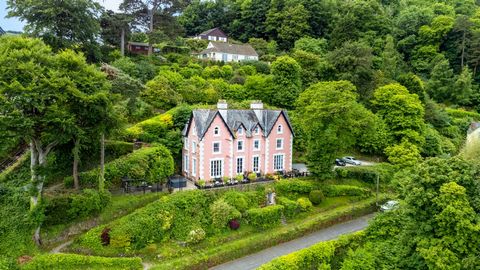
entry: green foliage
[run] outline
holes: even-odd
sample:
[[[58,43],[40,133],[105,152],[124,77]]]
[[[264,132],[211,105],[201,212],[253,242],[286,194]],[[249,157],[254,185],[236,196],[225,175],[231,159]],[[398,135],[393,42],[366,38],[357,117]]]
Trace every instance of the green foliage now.
[[[266,229],[280,224],[282,214],[284,207],[281,205],[272,205],[274,206],[269,206],[262,208],[253,208],[246,211],[246,217],[249,223],[254,227],[260,229]]]
[[[376,183],[377,175],[380,181],[386,183],[390,182],[391,179],[396,170],[395,167],[388,163],[381,163],[374,166],[359,166],[339,167],[335,168],[336,176],[340,178],[351,179],[356,179],[368,183],[372,184]]]
[[[295,41],[295,44],[294,49],[296,50],[300,50],[318,55],[325,55],[327,51],[327,40],[325,39],[319,39],[308,37],[303,37]]]
[[[165,136],[168,130],[172,128],[174,124],[173,120],[173,116],[169,113],[165,113],[148,119],[138,123],[128,128],[124,132],[124,137],[128,140],[132,141],[135,140],[139,140],[147,142],[154,142]]]
[[[261,266],[261,267],[257,269],[263,270],[274,270],[315,269],[330,269],[330,263],[335,253],[336,244],[334,240],[325,242],[318,243],[308,248],[276,258],[270,262]]]
[[[292,101],[296,100],[301,91],[301,83],[300,74],[301,68],[296,61],[292,58],[288,56],[282,56],[272,63],[271,72],[273,76],[274,90],[272,96],[271,104],[277,106],[284,108],[292,108],[293,106]]]
[[[224,194],[222,198],[226,201],[225,202],[232,206],[237,210],[242,213],[246,211],[248,209],[252,207],[252,202],[250,202],[249,198],[243,193],[235,191],[229,191]]]
[[[75,194],[67,196],[54,197],[46,200],[45,213],[45,224],[48,225],[62,224],[67,220],[69,221],[84,218],[99,213],[110,203],[111,197],[108,192],[101,192],[91,189],[85,189],[79,194]]]
[[[296,198],[299,196],[304,195],[308,195],[314,188],[314,184],[310,182],[306,181],[296,180],[280,180],[275,183],[275,189],[280,195],[285,196],[292,198]]]
[[[283,206],[284,208],[283,212],[286,218],[292,218],[294,217],[300,213],[300,207],[298,202],[296,201],[291,200],[285,197],[279,196],[276,199],[276,200],[278,204]]]
[[[143,179],[149,183],[154,183],[163,181],[169,176],[173,174],[174,168],[173,159],[169,150],[165,146],[159,145],[149,148],[144,148],[137,150],[130,154],[105,164],[105,179],[108,185],[119,186],[123,177],[127,177],[133,179]],[[89,171],[80,173],[80,184],[83,186],[96,186],[99,175],[99,168]],[[66,186],[72,186],[72,177],[67,177],[63,180]]]
[[[371,195],[371,191],[365,188],[357,187],[358,186],[342,185],[326,185],[322,186],[323,195],[324,194],[328,197],[349,196],[358,196],[367,197]]]
[[[182,96],[178,92],[178,88],[184,79],[181,75],[175,72],[162,70],[159,75],[154,78],[146,83],[146,90],[142,93],[142,97],[156,108],[160,109],[167,110],[174,107],[182,101]]]
[[[190,244],[196,244],[204,240],[206,236],[206,235],[205,231],[201,228],[196,228],[198,229],[193,229],[189,234],[187,239],[186,242]]]
[[[22,269],[30,270],[47,269],[58,270],[81,269],[94,269],[105,270],[109,269],[116,270],[124,269],[133,270],[137,270],[142,269],[141,259],[137,257],[133,258],[112,258],[104,257],[86,256],[74,254],[46,254],[34,257],[32,261],[24,265]]]
[[[230,220],[240,218],[241,216],[240,212],[233,206],[232,206],[222,199],[218,199],[220,200],[217,200],[210,206],[210,210],[212,218],[212,224],[214,228],[218,229],[222,229],[227,227],[228,223]]]
[[[297,202],[299,206],[299,209],[303,212],[309,211],[311,210],[313,206],[311,201],[307,198],[306,197],[302,197],[297,199]]]
[[[313,203],[311,204],[317,205],[319,204],[325,200],[325,197],[322,191],[320,190],[312,190],[309,195],[309,200]]]
[[[390,146],[385,149],[385,153],[388,157],[388,159],[392,164],[401,166],[402,167],[409,167],[414,165],[418,163],[421,159],[420,152],[417,146],[407,141],[404,141],[399,144],[392,146]]]

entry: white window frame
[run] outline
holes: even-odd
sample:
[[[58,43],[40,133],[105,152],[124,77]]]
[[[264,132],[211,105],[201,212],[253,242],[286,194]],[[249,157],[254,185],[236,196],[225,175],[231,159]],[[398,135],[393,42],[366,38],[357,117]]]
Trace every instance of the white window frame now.
[[[283,134],[283,125],[281,124],[280,123],[277,127],[277,134]]]
[[[256,139],[253,141],[253,150],[256,151],[260,151],[261,147],[261,145],[260,140]],[[255,143],[258,142],[258,147],[259,148],[255,147]]]
[[[257,125],[255,128],[255,135],[259,135],[260,133],[260,127]]]
[[[237,147],[236,145],[237,152],[244,152],[245,150],[245,144],[243,140],[238,140],[237,143]],[[242,148],[243,149],[239,149],[239,146],[241,142]]]
[[[284,142],[283,138],[277,138],[276,141],[276,150],[283,150],[284,148]],[[279,148],[278,145],[279,140],[281,142],[281,146]]]
[[[212,153],[221,153],[221,142],[219,141],[216,141],[212,142]],[[218,151],[215,151],[215,144],[218,144],[219,148],[218,146]]]
[[[252,157],[252,171],[257,173],[260,172],[261,164],[260,160],[260,156],[259,155],[255,155],[253,156]],[[257,160],[257,167],[255,171],[255,168],[255,157]]]
[[[237,130],[238,135],[243,135],[243,132],[244,130],[242,126],[240,126]]]
[[[245,165],[245,159],[242,155],[241,157],[237,157],[236,160],[236,173],[239,174],[243,174]],[[241,166],[239,166],[239,161],[241,158]],[[240,172],[239,170],[240,168]]]
[[[186,155],[184,155],[184,171],[188,173],[189,171],[189,157],[186,153]]]
[[[189,137],[185,137],[184,140],[184,149],[188,150],[188,148],[189,144],[187,143],[189,143],[188,138]]]
[[[215,159],[210,159],[210,164],[209,162],[210,168],[210,177],[213,178],[221,178],[224,174],[224,168],[223,159],[218,159],[219,158]],[[220,162],[220,174],[214,174],[213,165],[212,167],[212,162]],[[214,172],[218,172],[218,170],[217,170]]]
[[[215,137],[221,136],[220,135],[220,128],[217,126],[214,127],[214,132],[213,132]]]
[[[192,153],[196,153],[196,145],[197,145],[195,141],[192,141]]]
[[[196,166],[197,166],[196,162],[196,158],[192,158],[192,176],[196,176]]]
[[[285,167],[285,155],[283,154],[277,154],[273,155],[273,167],[274,171],[283,171]],[[280,160],[276,160],[280,157],[281,157],[281,167],[282,168],[278,167],[280,165],[279,162]]]

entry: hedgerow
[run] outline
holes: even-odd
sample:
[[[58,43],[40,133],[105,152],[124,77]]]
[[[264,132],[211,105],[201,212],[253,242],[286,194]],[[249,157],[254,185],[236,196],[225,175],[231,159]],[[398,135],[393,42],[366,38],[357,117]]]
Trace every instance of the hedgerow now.
[[[367,197],[371,195],[371,191],[365,188],[347,185],[326,185],[322,187],[323,193],[328,197],[349,196],[362,196]]]
[[[284,207],[281,205],[272,205],[274,206],[269,206],[262,208],[254,208],[247,210],[246,215],[249,223],[254,227],[261,229],[265,229],[279,224],[281,219]]]
[[[130,154],[110,162],[105,165],[105,180],[107,185],[119,186],[123,177],[126,177],[134,179],[144,179],[146,182],[153,183],[166,178],[174,173],[174,163],[170,152],[164,145],[158,145],[148,148],[142,148]],[[80,185],[86,187],[95,187],[97,186],[100,173],[100,169],[98,168],[90,171],[80,173],[79,176]],[[65,186],[69,187],[73,187],[73,178],[70,176],[64,179]]]
[[[33,260],[26,264],[20,269],[25,270],[52,270],[87,269],[110,270],[138,270],[143,268],[140,258],[113,258],[90,256],[85,256],[74,254],[47,254],[34,257]]]
[[[311,190],[313,190],[315,185],[311,182],[307,181],[295,180],[281,180],[276,183],[275,184],[275,189],[280,195],[287,196],[291,198],[296,198],[303,195],[309,194]]]

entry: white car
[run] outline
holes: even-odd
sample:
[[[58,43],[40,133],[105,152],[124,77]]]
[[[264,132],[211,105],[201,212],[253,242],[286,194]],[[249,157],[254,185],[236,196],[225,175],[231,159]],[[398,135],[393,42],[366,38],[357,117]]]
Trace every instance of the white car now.
[[[362,164],[361,161],[357,160],[353,157],[349,156],[344,157],[342,158],[346,163],[354,165],[360,165]]]
[[[393,210],[397,208],[399,204],[399,202],[394,200],[389,200],[391,201],[388,201],[380,207],[380,211],[384,212]]]

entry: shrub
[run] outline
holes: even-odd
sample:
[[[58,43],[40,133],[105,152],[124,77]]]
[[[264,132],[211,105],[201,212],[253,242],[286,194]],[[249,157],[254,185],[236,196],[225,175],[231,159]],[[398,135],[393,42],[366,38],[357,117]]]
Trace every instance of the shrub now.
[[[109,156],[119,157],[130,153],[133,152],[134,148],[134,144],[130,142],[116,141],[106,141],[105,144],[105,153],[108,157]]]
[[[314,187],[314,185],[310,182],[298,180],[281,180],[275,183],[275,188],[278,192],[280,194],[291,198],[295,198],[299,196],[309,194]]]
[[[138,270],[143,268],[140,258],[111,258],[105,257],[85,256],[74,254],[47,254],[34,257],[32,261],[24,265],[22,269],[28,270],[47,269],[57,270],[80,269],[119,270],[123,269]]]
[[[320,190],[312,190],[309,195],[309,200],[315,205],[317,205],[324,201],[325,199],[323,192]]]
[[[335,241],[328,241],[326,242],[322,242],[296,252],[276,258],[270,262],[265,264],[258,268],[260,270],[285,270],[318,269],[330,269],[329,266],[330,263],[335,254]]]
[[[235,177],[236,180],[240,182],[241,181],[245,178],[244,177],[242,174],[237,174]]]
[[[92,189],[85,189],[79,194],[73,194],[66,196],[55,197],[51,199],[46,199],[45,218],[45,224],[49,225],[53,225],[65,223],[65,220],[74,220],[87,217],[98,213],[107,206],[111,199],[111,195],[108,191],[104,192],[99,192]]]
[[[14,260],[14,259],[2,256],[1,254],[0,257],[0,270],[11,270],[18,269],[17,265]]]
[[[150,183],[154,183],[171,175],[174,171],[174,163],[170,152],[164,145],[157,145],[156,147],[144,148],[137,150],[130,154],[122,157],[106,164],[105,167],[105,179],[107,184],[116,186],[120,186],[121,180],[124,177],[135,179],[143,179]],[[98,168],[90,171],[79,173],[79,179],[82,186],[96,187],[98,184],[98,180],[100,171]],[[73,177],[65,177],[64,182],[65,186],[69,187],[73,186]]]
[[[240,212],[245,212],[249,207],[248,201],[248,197],[243,193],[236,191],[228,191],[223,195],[223,199],[230,205],[234,207]]]
[[[198,184],[200,187],[204,187],[206,183],[206,181],[202,179],[200,179],[199,181],[198,179]]]
[[[371,195],[371,191],[367,189],[359,187],[346,185],[325,185],[322,189],[324,194],[328,197],[349,196],[358,196],[367,197]]]
[[[254,227],[261,229],[265,229],[279,224],[281,219],[284,207],[281,205],[275,205],[262,208],[255,208],[247,210],[247,217],[250,224]]]
[[[229,221],[229,225],[230,229],[235,230],[236,230],[240,227],[240,223],[237,219],[233,219]]]
[[[280,205],[284,206],[284,214],[287,218],[291,218],[297,215],[300,211],[300,207],[298,203],[298,202],[288,199],[289,198],[279,196],[278,198],[277,196],[277,203]]]
[[[192,244],[196,244],[204,240],[206,236],[206,235],[205,231],[201,228],[198,228],[191,230],[189,234],[187,239],[187,243]]]
[[[247,178],[251,181],[255,181],[257,177],[256,173],[252,172],[248,174]]]
[[[110,243],[110,234],[109,234],[111,229],[107,227],[103,229],[101,236],[102,245],[104,246],[108,246]]]
[[[210,208],[211,215],[212,221],[212,226],[217,229],[220,228],[225,228],[230,220],[235,219],[241,217],[241,215],[239,211],[229,204],[223,199],[219,199],[212,204]]]
[[[172,128],[174,124],[173,121],[173,116],[169,113],[166,113],[153,117],[138,123],[126,129],[123,133],[123,138],[130,141],[137,140],[148,142],[154,142],[161,138],[165,136],[168,130]]]
[[[313,207],[312,203],[309,199],[305,197],[302,197],[298,199],[297,202],[301,211],[305,212],[311,210],[312,206]]]

